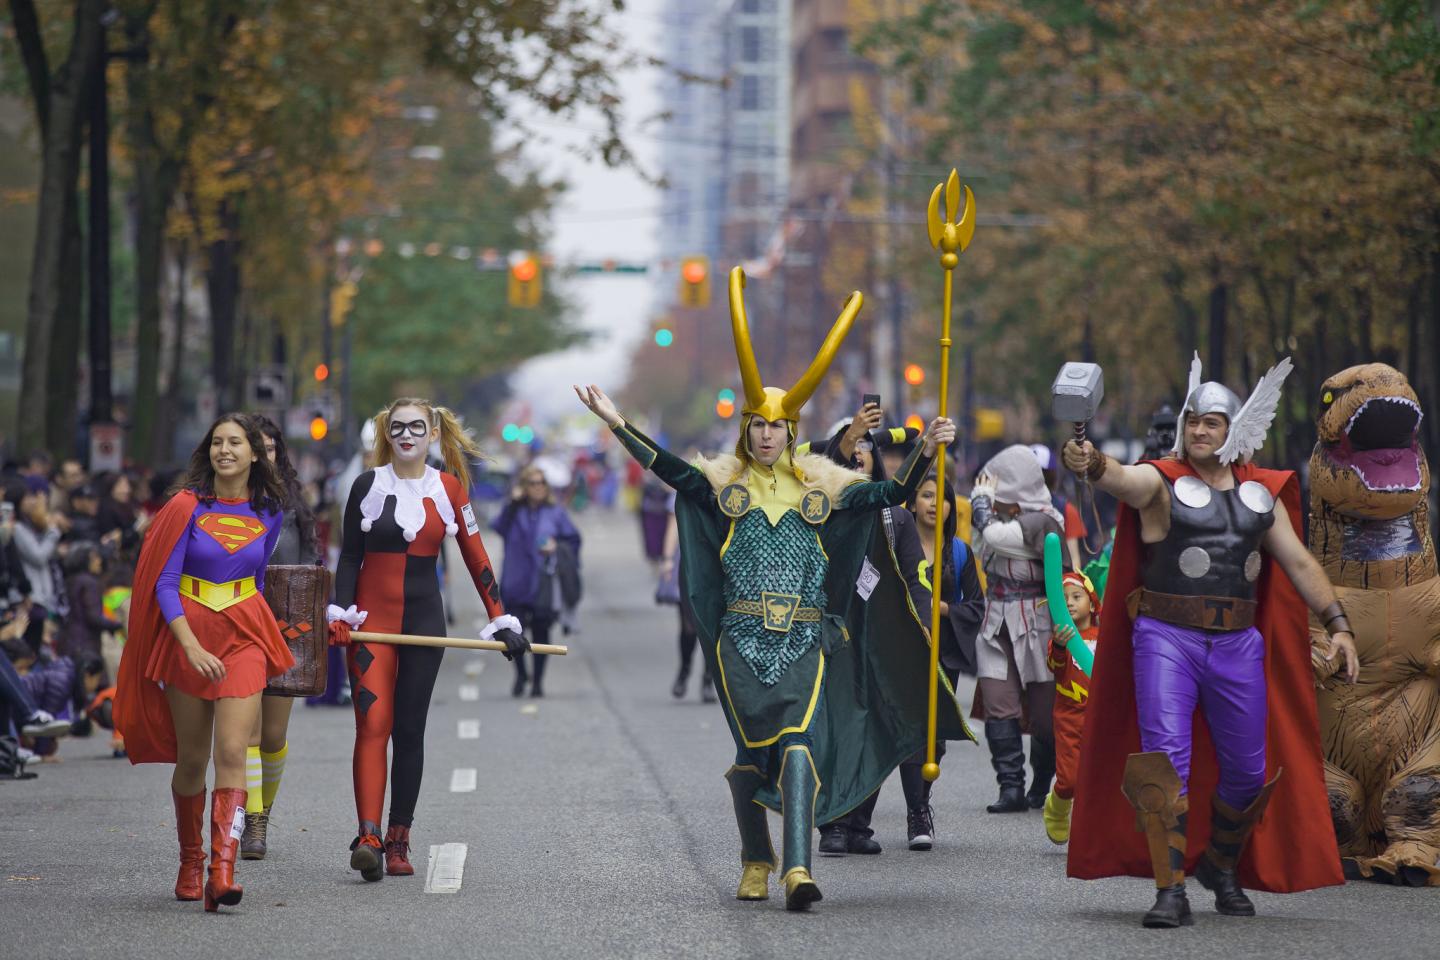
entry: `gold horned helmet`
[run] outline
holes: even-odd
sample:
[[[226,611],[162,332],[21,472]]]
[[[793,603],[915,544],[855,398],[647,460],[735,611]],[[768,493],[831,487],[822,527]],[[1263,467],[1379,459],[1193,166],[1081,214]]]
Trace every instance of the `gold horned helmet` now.
[[[820,349],[806,371],[789,391],[763,385],[751,343],[743,295],[746,279],[743,269],[738,265],[730,272],[729,297],[733,336],[743,388],[742,424],[748,424],[751,414],[772,422],[785,421],[793,426],[798,422],[800,411],[813,394],[835,357],[863,303],[863,295],[858,291],[852,292]]]

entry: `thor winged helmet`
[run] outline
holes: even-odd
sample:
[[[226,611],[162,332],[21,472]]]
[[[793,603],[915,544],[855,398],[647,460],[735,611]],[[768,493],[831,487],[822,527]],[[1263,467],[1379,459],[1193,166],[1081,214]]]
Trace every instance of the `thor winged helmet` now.
[[[1261,446],[1274,419],[1281,395],[1281,386],[1293,368],[1289,356],[1283,359],[1262,376],[1248,399],[1242,403],[1235,393],[1217,381],[1202,381],[1202,364],[1197,351],[1191,362],[1186,399],[1178,415],[1174,454],[1185,457],[1185,422],[1187,415],[1219,414],[1227,419],[1229,426],[1226,440],[1216,452],[1220,462],[1227,465],[1238,460],[1245,464]]]

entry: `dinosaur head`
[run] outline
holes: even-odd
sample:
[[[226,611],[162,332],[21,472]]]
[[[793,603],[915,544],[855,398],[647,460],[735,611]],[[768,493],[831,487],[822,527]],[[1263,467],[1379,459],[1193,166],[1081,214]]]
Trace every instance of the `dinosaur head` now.
[[[1339,513],[1369,519],[1392,519],[1410,513],[1429,491],[1429,469],[1417,435],[1423,414],[1416,395],[1403,374],[1388,365],[1375,363],[1351,367],[1332,376],[1320,387],[1318,429],[1319,440],[1311,458],[1311,494]]]

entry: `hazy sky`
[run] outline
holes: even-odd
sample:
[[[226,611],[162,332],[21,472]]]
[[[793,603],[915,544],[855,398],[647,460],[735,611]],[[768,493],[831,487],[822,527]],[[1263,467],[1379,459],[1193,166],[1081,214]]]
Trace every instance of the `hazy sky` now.
[[[553,213],[551,251],[559,261],[616,259],[648,261],[655,256],[659,192],[631,171],[615,171],[564,150],[562,144],[583,142],[587,134],[547,121],[535,129],[555,138],[555,146],[530,150],[530,159],[552,176],[563,176],[572,187]],[[579,323],[596,334],[587,346],[539,358],[522,366],[512,381],[516,399],[529,404],[533,419],[542,422],[574,413],[579,405],[568,385],[574,382],[596,382],[611,392],[623,385],[630,349],[648,330],[654,282],[648,275],[581,275],[565,280],[564,292],[580,309]],[[662,0],[630,0],[624,12],[612,16],[618,29],[642,53],[657,53]],[[658,111],[657,72],[645,68],[620,78],[627,118],[632,122]],[[653,173],[659,149],[653,135],[627,138],[645,168]],[[595,129],[601,121],[591,116],[576,120],[576,127]]]

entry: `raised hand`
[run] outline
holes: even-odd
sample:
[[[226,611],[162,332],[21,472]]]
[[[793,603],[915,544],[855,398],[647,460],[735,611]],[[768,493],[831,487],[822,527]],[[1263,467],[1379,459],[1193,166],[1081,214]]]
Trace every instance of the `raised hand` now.
[[[593,413],[612,428],[619,425],[622,421],[617,409],[608,397],[597,385],[592,384],[583,388],[578,385],[572,385],[578,397],[587,407]]]

